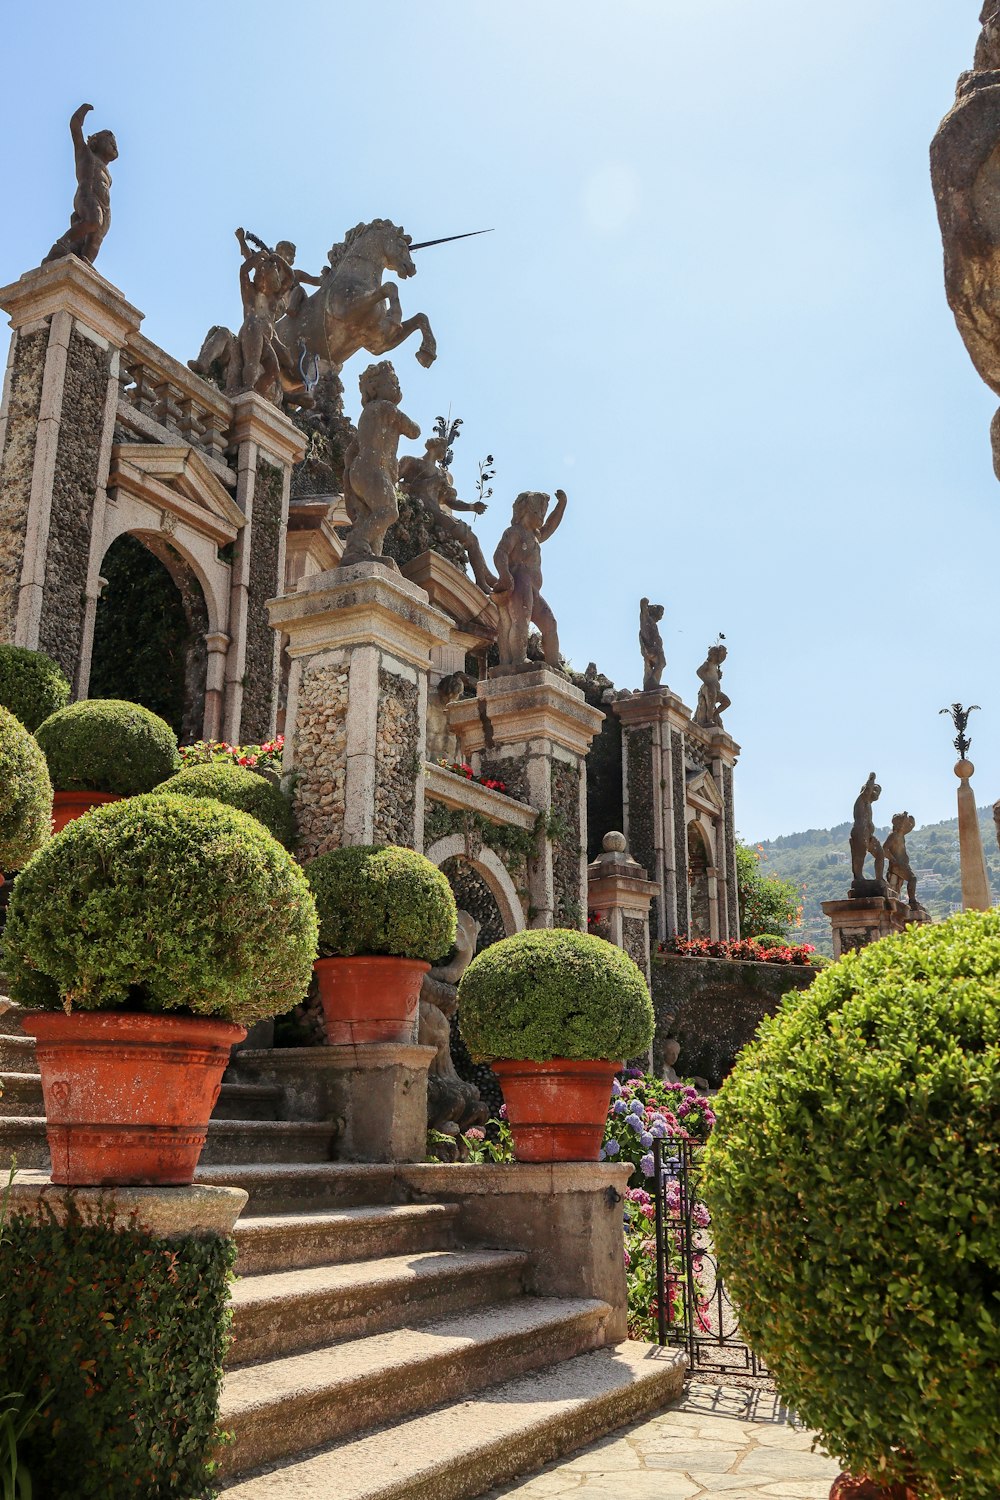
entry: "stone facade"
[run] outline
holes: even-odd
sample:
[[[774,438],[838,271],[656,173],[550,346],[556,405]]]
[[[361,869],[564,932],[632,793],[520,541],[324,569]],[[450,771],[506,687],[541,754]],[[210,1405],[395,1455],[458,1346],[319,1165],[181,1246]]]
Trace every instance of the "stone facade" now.
[[[283,487],[285,478],[284,469],[258,454],[254,489],[249,569],[248,606],[245,627],[246,641],[240,733],[241,741],[251,743],[266,740],[273,731],[276,689],[275,637],[267,616],[266,601],[278,591],[280,584],[279,572],[283,526]]]
[[[554,898],[553,926],[577,927],[581,925],[580,861],[583,850],[581,823],[581,786],[582,766],[554,758],[551,764],[551,797],[547,831],[552,848],[552,874]]]
[[[5,522],[0,531],[0,626],[5,641],[15,640],[20,584],[24,560],[25,538],[37,440],[38,420],[49,333],[47,323],[43,328],[15,336],[9,365],[6,407],[6,431],[0,466],[0,489],[2,493]]]
[[[343,843],[345,798],[349,664],[346,657],[325,664],[315,663],[303,674],[298,698],[298,732],[301,740],[292,787],[300,857],[306,861]]]
[[[417,685],[380,666],[378,677],[378,714],[376,731],[379,753],[376,768],[374,822],[374,841],[410,846],[414,843],[417,775],[422,771],[423,762],[419,718],[419,695]]]
[[[659,936],[672,936],[678,931],[687,933],[690,925],[689,891],[686,875],[688,864],[687,824],[685,817],[674,815],[673,820],[673,868],[675,892],[672,912],[674,932],[670,932],[670,922],[665,911],[659,923],[654,922],[653,931]],[[684,736],[678,729],[670,732],[672,809],[683,809],[685,804]],[[666,892],[662,905],[669,905]]]

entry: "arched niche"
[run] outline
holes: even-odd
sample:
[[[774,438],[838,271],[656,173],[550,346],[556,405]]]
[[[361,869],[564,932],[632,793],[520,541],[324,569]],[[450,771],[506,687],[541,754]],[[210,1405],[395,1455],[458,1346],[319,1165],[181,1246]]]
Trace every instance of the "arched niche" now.
[[[525,928],[525,921],[522,906],[512,879],[507,869],[495,852],[484,845],[471,858],[467,851],[467,842],[464,834],[453,834],[440,839],[424,852],[434,865],[443,866],[449,860],[459,860],[473,871],[487,888],[496,906],[503,929],[502,935],[508,936]]]
[[[699,819],[693,819],[687,826],[689,902],[690,917],[689,937],[711,938],[717,936],[717,923],[713,923],[712,900],[712,884],[709,873],[712,868],[712,852],[709,839]]]

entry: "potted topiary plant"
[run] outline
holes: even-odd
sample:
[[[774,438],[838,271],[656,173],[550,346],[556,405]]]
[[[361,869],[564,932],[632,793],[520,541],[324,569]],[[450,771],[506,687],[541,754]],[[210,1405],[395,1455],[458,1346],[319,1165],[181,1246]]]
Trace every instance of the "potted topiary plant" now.
[[[246,1025],[291,1009],[306,993],[316,946],[316,910],[302,870],[254,818],[208,799],[144,795],[96,809],[50,842],[16,880],[3,944],[10,996],[35,1012],[22,1021],[23,1030],[37,1041],[54,1182],[70,1184],[183,1184],[191,1181],[232,1044],[244,1038]]]
[[[0,647],[0,705],[13,713],[31,733],[49,716],[66,705],[70,694],[70,685],[57,663],[44,653],[3,643]]]
[[[1000,1494],[1000,1447],[996,1444],[997,1370],[1000,1365],[1000,1215],[997,1211],[997,1169],[1000,1162],[1000,911],[967,912],[939,925],[916,926],[846,956],[784,1005],[743,1052],[717,1098],[718,1124],[707,1146],[705,1196],[712,1218],[712,1233],[746,1337],[767,1363],[782,1397],[848,1470],[834,1485],[832,1496],[922,1496],[988,1500]]]
[[[81,700],[50,715],[39,727],[36,737],[46,757],[54,790],[54,831],[58,833],[66,824],[99,804],[150,791],[176,770],[178,764],[177,737],[165,721],[141,705],[120,700]]]
[[[431,963],[445,956],[455,941],[457,913],[451,888],[444,874],[420,853],[396,846],[353,846],[330,851],[309,862],[305,871],[316,902],[319,919],[319,954],[315,968],[330,1044],[416,1042],[420,987]]]
[[[524,931],[490,946],[473,960],[459,987],[459,1022],[463,1038],[473,1055],[490,1061],[501,1082],[516,1153],[520,1161],[598,1160],[614,1076],[627,1059],[646,1053],[653,1037],[653,1008],[646,980],[635,962],[620,948],[594,935],[566,929]]]
[[[254,816],[286,849],[293,844],[294,827],[290,803],[277,784],[254,772],[229,763],[217,762],[190,765],[154,789],[158,794],[213,798]]]
[[[11,872],[24,866],[32,856],[50,838],[53,795],[45,758],[34,738],[15,715],[0,707],[0,872]]]

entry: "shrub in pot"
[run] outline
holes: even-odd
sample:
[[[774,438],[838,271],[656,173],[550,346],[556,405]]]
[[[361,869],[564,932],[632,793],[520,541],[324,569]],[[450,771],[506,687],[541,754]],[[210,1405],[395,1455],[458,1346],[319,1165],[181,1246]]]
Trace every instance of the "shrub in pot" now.
[[[45,758],[35,739],[14,714],[0,707],[0,871],[8,872],[20,869],[49,838],[51,829],[52,789]]]
[[[626,1059],[647,1052],[654,1032],[653,1008],[646,980],[635,962],[619,947],[594,935],[566,929],[524,931],[492,945],[473,960],[459,987],[459,1025],[471,1054],[490,1061],[501,1082],[517,1156],[521,1161],[598,1160],[614,1076]]]
[[[191,764],[156,788],[158,794],[212,798],[254,816],[286,849],[293,843],[293,819],[289,800],[275,783],[256,773],[229,763]]]
[[[70,685],[57,663],[44,653],[3,643],[0,647],[0,706],[13,713],[31,733],[49,716],[66,705],[70,692]]]
[[[77,702],[50,715],[39,727],[36,737],[45,755],[55,793],[54,829],[58,833],[68,822],[101,803],[150,791],[175,771],[179,762],[175,733],[163,719],[142,706],[122,700],[94,699]]]
[[[457,913],[453,895],[446,876],[420,853],[396,846],[358,846],[341,848],[318,856],[305,867],[319,917],[319,954],[315,971],[331,1044],[390,1042],[406,1043],[416,1041],[420,986],[431,964],[447,955],[455,940]]]
[[[810,988],[788,1000],[743,1053],[718,1098],[718,1124],[706,1152],[706,1194],[719,1253],[748,1338],[769,1365],[782,1396],[851,1474],[902,1494],[983,1500],[1000,1494],[996,1372],[1000,1364],[1000,1221],[996,1183],[1000,1160],[1000,911],[963,914],[941,925],[912,927],[825,968]],[[841,1482],[837,1495],[865,1492]]]
[[[231,1048],[254,1022],[290,1010],[306,993],[318,935],[315,907],[304,875],[288,853],[250,816],[210,800],[144,795],[96,809],[50,842],[18,877],[9,906],[3,950],[11,997],[37,1012],[21,1024],[37,1041],[54,1181],[73,1184],[190,1183]]]

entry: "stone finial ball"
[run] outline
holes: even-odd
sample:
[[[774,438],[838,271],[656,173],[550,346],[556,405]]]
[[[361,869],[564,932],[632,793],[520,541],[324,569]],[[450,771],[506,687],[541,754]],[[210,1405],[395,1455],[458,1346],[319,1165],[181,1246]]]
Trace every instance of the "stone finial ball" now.
[[[617,853],[624,854],[627,850],[627,842],[624,834],[619,831],[611,831],[604,835],[602,843],[603,850],[607,853]]]
[[[962,757],[955,765],[954,770],[956,776],[963,780],[969,780],[975,771],[974,763]]]

